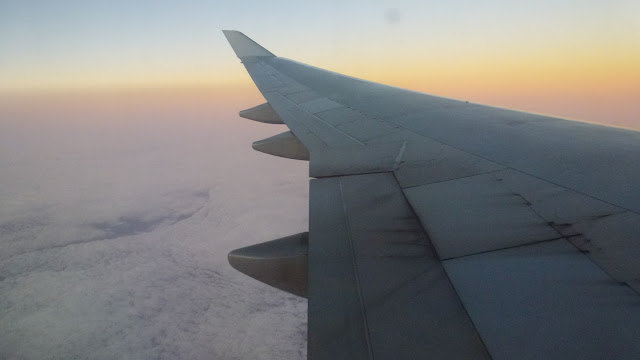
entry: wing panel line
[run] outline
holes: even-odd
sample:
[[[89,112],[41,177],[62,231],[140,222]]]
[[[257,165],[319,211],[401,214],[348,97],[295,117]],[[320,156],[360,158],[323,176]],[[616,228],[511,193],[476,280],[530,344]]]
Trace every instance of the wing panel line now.
[[[358,263],[355,249],[352,237],[351,235],[352,231],[347,209],[347,204],[344,195],[344,186],[341,178],[338,178],[338,185],[342,202],[342,208],[347,230],[347,237],[351,254],[352,264],[352,268],[354,273],[357,290],[359,298],[359,302],[362,319],[363,319],[365,336],[370,359],[375,359],[373,351],[369,329],[369,325],[365,303],[362,291],[361,282],[358,267]]]

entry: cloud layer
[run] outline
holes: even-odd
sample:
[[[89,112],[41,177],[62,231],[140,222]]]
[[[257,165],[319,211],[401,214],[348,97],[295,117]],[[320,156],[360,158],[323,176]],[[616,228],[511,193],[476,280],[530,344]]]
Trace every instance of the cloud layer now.
[[[105,115],[88,109],[78,112],[50,112],[45,116],[0,106],[0,220],[0,358],[41,359],[85,358],[94,359],[274,359],[297,359],[306,357],[306,302],[259,283],[231,269],[225,255],[232,249],[307,230],[308,183],[306,163],[271,157],[251,151],[249,143],[285,130],[244,121],[235,117],[236,105],[222,109],[213,101],[196,109],[177,106],[170,111],[118,111]]]

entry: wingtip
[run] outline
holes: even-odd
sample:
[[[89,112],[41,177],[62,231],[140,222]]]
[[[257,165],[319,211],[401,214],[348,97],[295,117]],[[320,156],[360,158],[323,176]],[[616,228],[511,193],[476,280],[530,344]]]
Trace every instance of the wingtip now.
[[[267,50],[263,47],[245,35],[241,32],[236,30],[222,30],[223,33],[232,47],[238,57],[242,59],[244,57],[252,56],[261,57],[274,57],[275,55]]]

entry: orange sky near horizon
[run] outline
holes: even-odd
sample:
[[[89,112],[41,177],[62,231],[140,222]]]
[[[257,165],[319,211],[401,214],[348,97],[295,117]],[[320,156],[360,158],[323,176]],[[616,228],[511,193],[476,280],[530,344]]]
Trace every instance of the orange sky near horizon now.
[[[322,59],[313,65],[360,78],[431,94],[550,115],[629,128],[640,129],[640,56],[614,59],[554,54],[531,59],[446,59],[379,58],[374,61],[359,62],[355,57],[343,62],[339,59]],[[168,103],[212,103],[222,107],[237,104],[257,103],[264,100],[243,67],[228,47],[226,56],[230,58],[231,68],[224,71],[214,68],[208,73],[173,79],[160,79],[127,83],[79,82],[77,86],[42,89],[26,89],[0,92],[0,99],[18,101],[24,104],[50,104],[42,108],[50,109],[56,101],[59,109],[68,109],[80,106],[112,106],[116,105],[161,107]]]
[[[0,94],[0,113],[5,121],[15,114],[30,114],[29,118],[38,118],[45,119],[52,114],[59,116],[70,113],[86,113],[89,109],[99,114],[125,112],[131,114],[133,110],[146,113],[156,113],[160,115],[173,111],[181,111],[184,118],[189,117],[191,111],[209,111],[212,121],[219,115],[236,116],[238,111],[262,103],[264,99],[248,76],[235,84],[227,84],[220,86],[181,86],[148,88],[105,89],[29,92]],[[424,92],[481,103],[578,120],[640,130],[640,121],[638,117],[637,92],[632,92],[625,96],[622,89],[610,88],[603,92],[593,91],[577,87],[571,91],[565,89],[561,97],[552,92],[538,91],[534,89],[501,93],[494,86],[491,91],[486,91],[481,82],[477,83],[477,88],[463,87],[443,83],[441,89],[431,90],[438,87],[432,83],[421,83],[422,79],[410,79],[406,82],[386,80],[383,75],[378,80],[392,85]]]
[[[186,104],[210,101],[222,107],[264,101],[221,33],[220,28],[237,28],[278,55],[350,76],[432,94],[521,110],[593,122],[640,129],[640,4],[630,0],[613,0],[607,4],[591,1],[566,0],[516,4],[499,0],[491,0],[483,4],[462,0],[438,5],[406,0],[392,2],[383,0],[316,3],[303,9],[285,1],[276,4],[252,3],[248,5],[188,2],[183,4],[174,1],[132,3],[122,0],[100,5],[70,0],[60,7],[39,0],[33,3],[10,0],[0,5],[0,50],[9,55],[0,60],[0,101],[50,105],[64,110],[79,106],[134,105],[161,108],[169,102]]]
[[[346,54],[345,58],[324,56],[311,59],[310,64],[359,78],[427,93],[492,105],[586,121],[631,128],[640,129],[640,48],[632,51],[609,51],[607,56],[583,52],[541,53],[528,57],[522,55],[509,57],[489,56],[438,56],[396,57],[394,52],[365,61],[353,54]],[[243,103],[248,99],[258,102],[263,100],[244,68],[229,47],[220,50],[227,59],[223,68],[212,67],[202,72],[182,73],[146,78],[144,72],[125,80],[105,74],[91,78],[80,77],[74,82],[72,75],[55,85],[37,86],[39,80],[34,78],[32,87],[27,79],[22,79],[23,89],[0,91],[3,98],[50,102],[56,98],[61,108],[77,106],[77,101],[63,99],[91,98],[90,104],[143,103],[153,106],[169,100],[187,102],[209,101],[224,106],[230,103]]]

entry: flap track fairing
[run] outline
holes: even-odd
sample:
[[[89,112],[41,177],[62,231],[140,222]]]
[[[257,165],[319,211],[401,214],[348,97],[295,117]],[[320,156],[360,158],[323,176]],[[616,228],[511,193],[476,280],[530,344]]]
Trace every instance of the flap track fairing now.
[[[280,117],[273,109],[269,103],[265,103],[239,112],[239,116],[248,119],[264,123],[275,124],[285,124]]]
[[[304,160],[309,160],[309,151],[304,145],[291,131],[289,131],[252,143],[252,148],[255,150],[272,155],[291,159]]]
[[[233,268],[257,280],[284,291],[303,297],[307,297],[308,253],[308,232],[302,233],[242,248],[230,252],[227,259]]]

